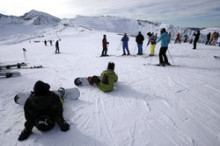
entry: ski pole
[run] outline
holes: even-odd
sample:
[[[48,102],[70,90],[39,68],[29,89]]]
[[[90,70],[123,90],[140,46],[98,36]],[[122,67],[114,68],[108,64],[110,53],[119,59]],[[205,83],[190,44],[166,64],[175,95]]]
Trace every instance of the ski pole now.
[[[174,64],[172,57],[168,48],[168,52],[170,56],[172,63]]]
[[[138,49],[136,45],[134,48],[134,54],[133,52],[134,56],[137,49]]]
[[[116,56],[118,51],[119,50],[121,45],[122,45],[121,42],[120,43],[116,50]]]
[[[27,63],[26,50],[24,47],[23,50],[24,61]]]

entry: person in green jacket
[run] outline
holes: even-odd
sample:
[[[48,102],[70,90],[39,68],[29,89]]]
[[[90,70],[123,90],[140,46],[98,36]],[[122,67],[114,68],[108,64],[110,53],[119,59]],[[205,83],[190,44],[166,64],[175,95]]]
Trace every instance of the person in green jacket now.
[[[101,77],[96,76],[88,77],[88,80],[91,85],[93,85],[95,83],[98,87],[98,88],[104,92],[108,92],[112,91],[114,87],[114,83],[118,81],[118,77],[114,71],[115,64],[113,62],[109,62],[108,65],[107,70],[103,71],[101,75]]]

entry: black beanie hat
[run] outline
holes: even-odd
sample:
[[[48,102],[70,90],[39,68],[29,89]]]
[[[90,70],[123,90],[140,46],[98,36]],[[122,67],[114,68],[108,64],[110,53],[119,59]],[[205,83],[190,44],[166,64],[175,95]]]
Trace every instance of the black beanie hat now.
[[[107,69],[114,70],[115,64],[113,62],[109,62],[108,65]]]
[[[147,34],[150,38],[152,35],[152,33],[148,32]]]
[[[50,89],[50,85],[41,81],[37,81],[34,86],[34,93],[37,95],[42,95],[46,94],[49,90]]]
[[[165,28],[164,28],[161,29],[161,34],[167,31],[166,30]]]

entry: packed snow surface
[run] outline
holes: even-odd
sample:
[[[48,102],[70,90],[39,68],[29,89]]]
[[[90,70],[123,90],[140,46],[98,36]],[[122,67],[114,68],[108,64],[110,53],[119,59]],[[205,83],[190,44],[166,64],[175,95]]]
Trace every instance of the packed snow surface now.
[[[22,75],[18,77],[6,78],[0,78],[0,115],[1,119],[0,126],[0,140],[3,146],[25,146],[29,145],[36,146],[46,146],[50,145],[57,146],[63,145],[68,146],[177,146],[220,146],[220,60],[214,58],[213,55],[220,56],[220,47],[216,46],[208,46],[199,43],[196,50],[192,49],[192,44],[187,43],[177,44],[171,43],[167,53],[170,63],[177,65],[166,67],[150,66],[145,64],[151,63],[155,64],[159,62],[158,51],[159,53],[160,43],[157,44],[155,51],[156,56],[152,57],[148,57],[150,50],[150,46],[146,46],[147,42],[146,39],[143,46],[144,52],[144,56],[121,56],[122,52],[121,45],[121,36],[114,33],[84,29],[79,27],[73,28],[66,28],[59,32],[53,31],[44,34],[44,38],[37,38],[10,45],[0,45],[0,65],[22,62],[27,62],[28,66],[43,65],[43,69],[10,69],[10,71],[19,71]],[[16,104],[13,98],[17,93],[32,91],[36,81],[41,80],[50,84],[52,91],[60,87],[69,88],[76,87],[73,80],[77,77],[85,77],[95,75],[100,75],[102,71],[106,69],[108,62],[115,62],[115,71],[119,78],[114,90],[108,93],[104,93],[94,86],[77,87],[81,93],[79,100],[73,101],[68,99],[64,101],[64,117],[71,126],[69,131],[62,133],[57,125],[51,131],[45,132],[41,132],[34,128],[33,133],[27,140],[20,142],[17,139],[24,126],[25,119],[24,117],[23,106]],[[102,49],[101,42],[104,33],[109,41],[108,51],[109,57],[100,57]],[[137,48],[134,37],[130,37],[129,46],[131,54],[137,54]],[[60,37],[60,54],[55,54],[54,42]],[[44,46],[43,39],[49,40],[53,40],[53,46]],[[24,54],[21,48],[25,48],[28,51]],[[38,44],[33,41],[40,41]],[[16,43],[17,38],[13,38]]]

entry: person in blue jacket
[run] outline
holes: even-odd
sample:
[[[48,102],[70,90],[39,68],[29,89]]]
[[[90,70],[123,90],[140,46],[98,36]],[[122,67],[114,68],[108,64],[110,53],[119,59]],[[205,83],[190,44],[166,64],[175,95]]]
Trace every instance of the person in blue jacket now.
[[[127,55],[130,55],[129,49],[128,48],[128,44],[129,38],[126,33],[125,33],[122,39],[121,38],[122,43],[123,53],[123,55],[126,55],[125,49],[126,51],[127,49]]]
[[[159,61],[160,63],[158,64],[162,66],[169,65],[171,64],[168,62],[168,58],[167,58],[166,54],[168,47],[169,42],[170,44],[170,38],[168,33],[167,33],[165,28],[162,28],[161,30],[161,34],[160,38],[156,40],[156,44],[157,43],[161,41],[161,47],[159,53]]]

